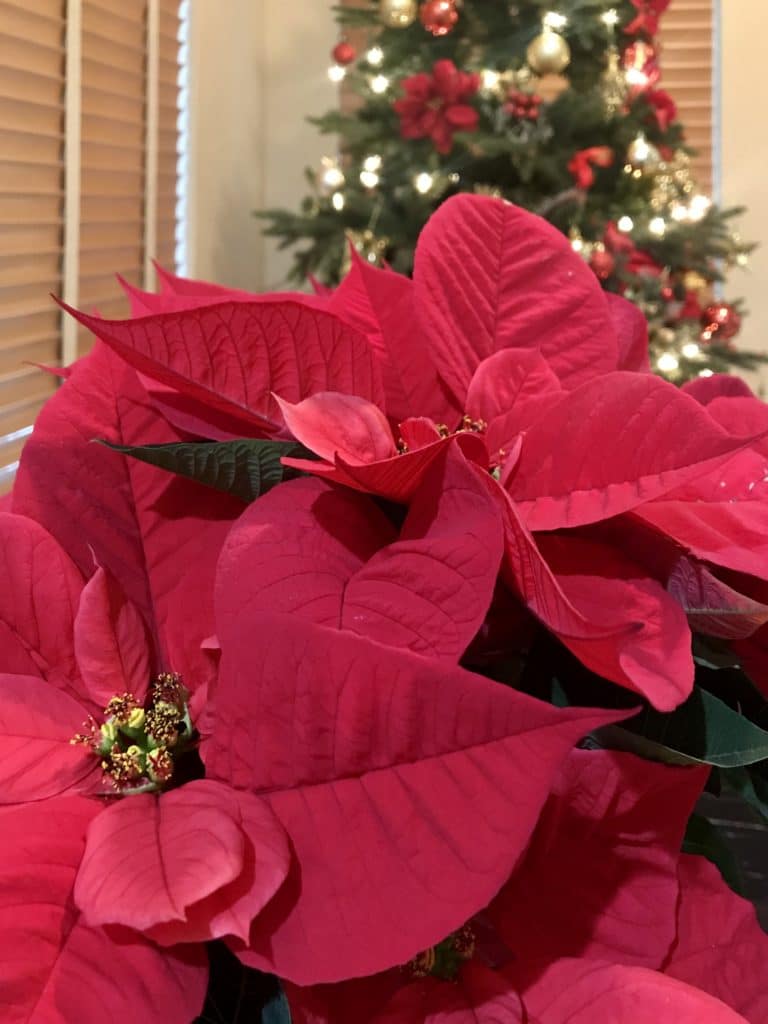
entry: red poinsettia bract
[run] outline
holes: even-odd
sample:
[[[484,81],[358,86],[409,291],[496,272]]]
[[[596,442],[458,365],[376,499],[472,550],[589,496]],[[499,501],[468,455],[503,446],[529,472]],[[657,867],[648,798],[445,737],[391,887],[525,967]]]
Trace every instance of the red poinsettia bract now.
[[[721,425],[709,408],[648,373],[643,316],[617,296],[606,296],[588,268],[554,227],[501,201],[461,195],[446,202],[425,228],[417,249],[414,281],[355,262],[351,274],[320,310],[290,299],[251,303],[243,298],[114,324],[82,317],[124,358],[172,393],[199,424],[214,403],[252,437],[268,427],[274,436],[295,436],[323,460],[290,462],[295,467],[399,502],[409,502],[429,466],[452,443],[485,473],[506,527],[505,576],[526,606],[594,671],[643,694],[661,709],[670,710],[689,695],[693,673],[686,608],[713,611],[709,619],[742,635],[759,627],[753,604],[750,614],[705,566],[692,574],[716,582],[687,596],[673,572],[685,540],[665,496],[725,465],[764,433],[766,425]],[[768,514],[768,505],[759,501],[734,503],[727,524],[735,546],[743,551],[743,528]],[[669,541],[652,548],[637,527],[641,512]],[[768,563],[753,562],[752,575],[768,579]],[[699,517],[699,498],[686,503],[686,515]],[[721,566],[717,552],[707,560]]]
[[[396,971],[335,986],[287,987],[295,1024],[433,1024],[447,1020],[460,1024],[496,1024],[497,1020],[556,1024],[600,1020],[631,1023],[651,1017],[667,1024],[680,1020],[716,1024],[757,1024],[765,1018],[764,969],[756,963],[768,947],[752,907],[727,889],[714,868],[700,858],[678,854],[687,819],[707,774],[703,771],[648,764],[633,755],[603,751],[575,751],[564,763],[522,866],[486,911],[474,917],[467,926]]]

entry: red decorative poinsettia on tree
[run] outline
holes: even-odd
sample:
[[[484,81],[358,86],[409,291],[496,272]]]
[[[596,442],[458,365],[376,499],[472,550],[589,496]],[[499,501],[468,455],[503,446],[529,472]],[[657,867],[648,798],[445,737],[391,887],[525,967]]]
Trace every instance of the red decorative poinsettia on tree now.
[[[12,1021],[101,1022],[105,1005],[141,1020],[189,1024],[232,986],[259,991],[257,1015],[276,976],[284,986],[269,1013],[302,1024],[385,1024],[630,1021],[653,1016],[663,1024],[763,1024],[768,943],[749,904],[729,891],[713,865],[679,851],[712,764],[722,784],[762,771],[764,697],[732,662],[723,681],[715,666],[735,642],[758,664],[768,617],[768,498],[764,472],[768,411],[746,388],[716,376],[681,391],[649,374],[644,320],[623,298],[604,293],[591,270],[552,227],[502,201],[461,196],[446,203],[421,235],[414,281],[356,260],[340,289],[325,295],[254,296],[163,274],[160,296],[130,290],[135,319],[115,322],[76,313],[101,339],[44,410],[23,458],[10,512],[0,513],[0,732],[4,753],[0,766],[0,944]]]
[[[452,150],[454,133],[458,131],[474,131],[477,127],[479,119],[478,111],[467,101],[477,93],[480,83],[479,74],[462,72],[450,60],[440,60],[434,64],[431,75],[420,73],[403,80],[401,84],[405,95],[397,100],[393,106],[400,119],[401,136],[407,139],[431,139],[437,151],[444,154]]]

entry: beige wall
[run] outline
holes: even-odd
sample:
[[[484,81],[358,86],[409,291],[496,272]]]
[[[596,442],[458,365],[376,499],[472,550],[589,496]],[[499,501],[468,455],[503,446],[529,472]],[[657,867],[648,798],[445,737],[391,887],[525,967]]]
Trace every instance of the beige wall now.
[[[189,274],[248,289],[277,286],[283,279],[290,261],[286,254],[278,254],[273,243],[262,238],[260,224],[251,214],[257,208],[275,205],[294,206],[305,190],[303,171],[306,164],[315,166],[332,144],[303,122],[307,114],[320,113],[334,105],[336,95],[326,73],[334,37],[334,25],[329,4],[316,0],[291,4],[290,0],[190,0],[190,84]]]
[[[740,222],[740,232],[744,238],[760,242],[762,246],[752,257],[747,271],[734,270],[729,283],[729,294],[744,297],[751,313],[739,343],[742,347],[768,351],[768,189],[765,184],[768,173],[768,76],[766,72],[766,48],[768,3],[764,0],[721,0],[722,40],[721,58],[722,64],[722,202],[726,205],[746,205],[749,209]],[[762,370],[761,377],[764,387],[768,382],[768,372]]]

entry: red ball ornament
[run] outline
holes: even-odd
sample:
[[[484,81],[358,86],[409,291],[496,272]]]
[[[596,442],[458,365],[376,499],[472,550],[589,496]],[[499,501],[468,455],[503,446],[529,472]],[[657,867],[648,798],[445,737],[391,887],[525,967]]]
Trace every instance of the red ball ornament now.
[[[670,285],[666,285],[661,288],[660,295],[662,299],[666,302],[671,302],[675,299],[675,295],[674,290]]]
[[[606,280],[613,274],[615,267],[615,258],[611,253],[604,249],[596,249],[590,257],[589,263],[591,268],[597,277],[601,280]]]
[[[346,66],[352,63],[356,57],[356,52],[354,48],[349,42],[342,40],[332,49],[332,56],[336,63],[342,66]]]
[[[705,342],[726,342],[732,339],[739,333],[741,326],[741,316],[732,305],[724,302],[707,305],[701,315],[701,324],[703,329],[702,338]]]
[[[454,27],[460,17],[456,8],[455,0],[426,0],[421,5],[419,14],[422,24],[433,36],[440,37],[447,35]]]

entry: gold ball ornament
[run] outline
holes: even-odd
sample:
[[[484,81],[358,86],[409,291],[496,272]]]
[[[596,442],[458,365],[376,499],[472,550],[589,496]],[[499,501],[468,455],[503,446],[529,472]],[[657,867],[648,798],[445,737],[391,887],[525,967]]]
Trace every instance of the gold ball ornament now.
[[[695,293],[699,295],[705,291],[709,285],[709,281],[696,271],[686,271],[683,277],[683,285],[686,291]]]
[[[567,68],[571,59],[570,47],[564,37],[550,28],[545,27],[541,33],[532,40],[527,49],[526,54],[527,61],[532,70],[540,75],[553,74],[559,74]]]
[[[643,135],[639,135],[629,146],[627,152],[628,163],[635,169],[647,173],[655,173],[660,167],[662,162],[660,152],[655,146],[648,142]]]
[[[418,0],[380,0],[379,18],[386,27],[400,29],[409,27],[416,19],[418,12]]]

